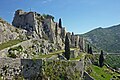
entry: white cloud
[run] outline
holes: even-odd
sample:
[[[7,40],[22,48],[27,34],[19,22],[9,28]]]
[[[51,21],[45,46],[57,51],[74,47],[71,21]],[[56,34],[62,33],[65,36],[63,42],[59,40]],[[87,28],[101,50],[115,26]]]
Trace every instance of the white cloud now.
[[[41,2],[44,4],[52,1],[54,0],[45,0]]]

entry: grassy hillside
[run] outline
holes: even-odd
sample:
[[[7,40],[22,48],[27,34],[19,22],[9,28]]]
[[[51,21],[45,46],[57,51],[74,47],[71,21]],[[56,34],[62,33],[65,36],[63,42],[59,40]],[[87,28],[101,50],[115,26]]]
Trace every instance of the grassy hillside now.
[[[108,28],[98,28],[91,31],[82,35],[84,37],[88,39],[86,40],[90,40],[89,41],[100,49],[102,49],[108,52],[119,53],[120,51],[120,42],[119,44],[120,40],[120,25],[115,25],[117,26],[113,26]]]
[[[92,71],[90,74],[94,79],[99,80],[108,80],[112,79],[114,80],[118,80],[120,79],[116,76],[120,75],[110,70],[105,66],[101,68],[97,66],[93,65],[89,66],[91,67],[91,71]]]
[[[88,55],[87,53],[86,57],[86,61],[85,59],[86,63],[85,61],[86,65],[85,69],[88,74],[93,78],[96,80],[120,80],[120,76],[119,78],[120,74],[116,73],[118,72],[112,71],[112,70],[108,68],[104,65],[102,68],[98,66],[98,64],[90,64],[92,60],[93,63],[95,62],[99,63],[98,62],[99,55],[98,54],[96,55],[89,55],[91,54]],[[105,59],[106,62],[108,59]],[[89,60],[91,61],[88,61]],[[116,62],[115,61],[115,63],[116,63]]]
[[[116,68],[114,69],[119,68],[120,68],[120,54],[110,54],[106,55],[105,63],[106,63],[113,68]]]
[[[10,40],[7,42],[0,44],[0,50],[4,49],[11,46],[15,45],[23,41],[21,40],[15,39],[17,40]]]

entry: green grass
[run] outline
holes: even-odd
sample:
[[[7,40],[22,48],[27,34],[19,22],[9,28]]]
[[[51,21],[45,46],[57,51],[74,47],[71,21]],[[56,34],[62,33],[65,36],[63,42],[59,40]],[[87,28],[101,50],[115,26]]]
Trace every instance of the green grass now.
[[[35,58],[49,58],[53,56],[54,55],[56,55],[64,52],[64,50],[60,50],[60,51],[53,52],[45,55],[41,54],[39,55],[33,57]]]
[[[105,63],[109,65],[110,67],[115,68],[120,68],[120,54],[110,54],[106,55]]]
[[[114,78],[114,80],[118,80],[118,78],[116,76],[120,75],[110,70],[105,66],[104,66],[101,68],[97,66],[93,65],[90,66],[92,70],[93,71],[89,74],[96,80],[109,80],[114,77],[112,76],[114,76],[117,78]]]
[[[33,56],[35,57],[33,58],[41,58],[39,59],[44,58],[49,58],[53,56],[53,55],[57,55],[65,52],[65,50],[61,50],[53,52],[52,52],[48,54],[43,54],[45,55],[42,54]],[[70,59],[73,60],[79,60],[83,55],[82,54],[76,58]],[[80,48],[70,48],[70,50],[78,50]]]
[[[0,80],[2,80],[1,76],[0,75]]]
[[[0,50],[4,49],[11,46],[15,45],[23,41],[21,40],[15,39],[17,40],[10,40],[7,42],[0,44]]]
[[[78,50],[80,48],[70,48],[70,50]]]
[[[81,53],[77,58],[70,58],[70,60],[79,60],[85,56],[85,53]]]

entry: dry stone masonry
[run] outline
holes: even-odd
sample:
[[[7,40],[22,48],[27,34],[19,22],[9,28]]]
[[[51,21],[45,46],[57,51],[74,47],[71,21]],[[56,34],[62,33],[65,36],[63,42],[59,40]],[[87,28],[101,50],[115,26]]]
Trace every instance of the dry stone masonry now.
[[[12,80],[14,79],[19,80],[17,79],[24,80],[22,79],[29,80],[37,80],[35,79],[40,80],[46,79],[49,80],[47,79],[53,80],[54,78],[58,78],[58,79],[62,77],[65,79],[65,77],[70,80],[72,80],[76,78],[76,80],[78,80],[82,78],[84,73],[84,64],[83,60],[79,61],[67,61],[51,60],[35,59],[20,59],[4,58],[0,58],[0,79],[8,80]],[[61,74],[66,74],[66,76],[62,76]],[[58,73],[56,72],[61,71]],[[55,74],[56,73],[58,74]]]

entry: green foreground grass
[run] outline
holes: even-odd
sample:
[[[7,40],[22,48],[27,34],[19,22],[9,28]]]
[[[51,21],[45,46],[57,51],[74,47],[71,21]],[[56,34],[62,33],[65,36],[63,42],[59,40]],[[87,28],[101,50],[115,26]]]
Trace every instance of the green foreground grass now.
[[[36,56],[35,54],[34,58],[41,58],[39,59],[44,58],[49,58],[53,56],[53,55],[57,55],[64,52],[64,50],[61,50],[54,52],[44,55],[41,54]]]
[[[108,55],[104,55],[106,56],[105,63],[109,65],[110,67],[115,68],[115,69],[120,68],[120,54],[106,54]]]
[[[7,42],[0,44],[0,50],[4,49],[11,46],[15,45],[23,41],[21,40],[15,39],[17,40],[10,40]]]
[[[117,73],[112,71],[105,66],[104,66],[101,68],[97,66],[93,65],[90,66],[92,70],[93,71],[89,74],[96,80],[111,80],[109,79],[116,80],[120,80],[116,77],[119,75],[120,75],[120,74]]]

